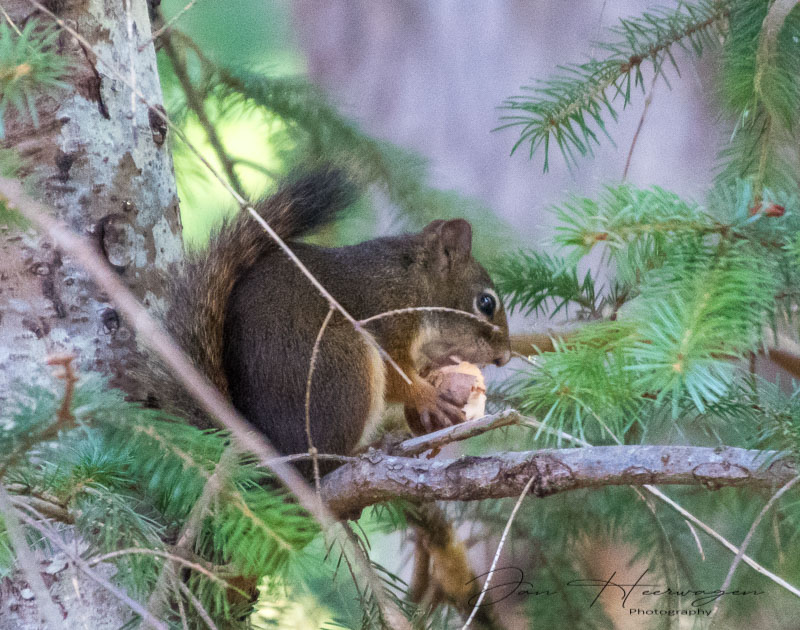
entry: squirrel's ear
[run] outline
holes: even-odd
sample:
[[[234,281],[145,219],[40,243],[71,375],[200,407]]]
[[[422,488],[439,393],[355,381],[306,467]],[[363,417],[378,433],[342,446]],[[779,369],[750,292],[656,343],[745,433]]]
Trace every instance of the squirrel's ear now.
[[[422,234],[427,248],[434,255],[438,267],[444,269],[458,262],[466,259],[471,255],[472,231],[470,223],[463,219],[454,219],[449,221],[441,220],[433,221],[423,229]]]

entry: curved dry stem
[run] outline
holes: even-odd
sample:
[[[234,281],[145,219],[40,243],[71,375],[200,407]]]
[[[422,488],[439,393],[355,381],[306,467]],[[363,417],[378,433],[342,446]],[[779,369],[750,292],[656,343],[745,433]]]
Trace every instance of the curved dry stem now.
[[[475,616],[483,600],[491,582],[492,577],[497,565],[502,550],[513,522],[525,496],[526,496],[536,479],[536,475],[532,475],[523,489],[515,504],[503,530],[500,540],[485,580],[483,587],[469,616],[461,630],[467,630]]]
[[[307,378],[305,393],[305,427],[308,443],[308,451],[312,458],[313,470],[315,487],[318,497],[320,494],[320,476],[317,450],[313,443],[311,431],[310,406],[310,399],[312,380],[315,369],[320,344],[325,331],[334,313],[334,308],[331,306],[318,332],[312,351]]]
[[[736,555],[723,583],[719,590],[723,592],[729,588],[734,574],[753,538],[756,529],[767,513],[778,500],[800,480],[799,475],[788,482],[775,493],[764,506],[752,524]],[[720,599],[717,599],[708,618],[714,619],[720,604]]]
[[[48,589],[41,575],[37,560],[27,542],[25,534],[20,524],[20,519],[24,520],[25,515],[19,513],[19,517],[5,488],[0,484],[0,515],[2,515],[7,535],[16,554],[17,561],[27,582],[34,594],[39,611],[44,617],[48,626],[53,630],[58,630],[62,624],[62,615],[52,598]]]
[[[415,312],[443,312],[452,313],[472,319],[481,323],[492,329],[492,331],[498,331],[499,327],[477,315],[462,310],[447,307],[431,306],[424,306],[420,307],[408,307],[382,312],[372,316],[359,320],[358,323],[362,326],[375,321],[389,317]]]

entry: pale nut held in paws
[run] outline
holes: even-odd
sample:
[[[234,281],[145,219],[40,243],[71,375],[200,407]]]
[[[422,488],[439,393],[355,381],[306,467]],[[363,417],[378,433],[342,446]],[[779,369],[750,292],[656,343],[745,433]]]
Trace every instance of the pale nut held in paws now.
[[[485,416],[486,394],[486,388],[484,378],[477,365],[464,361],[441,367],[428,374],[426,378],[436,389],[440,396],[458,406],[463,410],[468,421]]]

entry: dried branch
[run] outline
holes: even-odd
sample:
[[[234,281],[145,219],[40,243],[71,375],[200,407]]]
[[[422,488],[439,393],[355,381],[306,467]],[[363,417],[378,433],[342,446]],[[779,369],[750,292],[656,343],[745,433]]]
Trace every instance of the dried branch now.
[[[64,506],[54,501],[41,498],[33,495],[15,494],[19,491],[13,487],[23,485],[21,484],[10,484],[6,486],[6,490],[12,493],[12,502],[15,504],[23,505],[39,513],[44,517],[66,524],[73,524],[75,520],[74,515]],[[28,489],[24,486],[21,492],[24,492]]]
[[[33,552],[29,546],[19,520],[18,515],[5,488],[0,484],[0,510],[8,536],[13,547],[22,572],[35,596],[40,611],[43,615],[49,627],[53,630],[57,630],[63,626],[63,616],[53,600],[41,575],[39,566]]]
[[[310,405],[312,379],[316,366],[320,343],[327,327],[335,311],[331,306],[319,330],[312,350],[306,384],[305,393],[305,428],[308,444],[308,453],[312,459],[315,490],[319,496],[320,490],[320,475],[318,455],[318,451],[313,442],[311,430]]]
[[[642,487],[648,492],[666,504],[680,514],[686,521],[697,542],[701,555],[704,556],[699,539],[693,528],[692,523],[697,526],[731,552],[738,556],[740,550],[718,532],[699,519],[653,485],[646,484]],[[747,555],[743,553],[742,560],[756,571],[771,580],[796,596],[800,597],[800,590],[765,568]],[[534,419],[529,419],[528,424],[552,434],[555,434],[581,446],[591,447],[592,445],[584,440],[563,432],[554,430]]]
[[[174,578],[172,581],[173,585],[179,589],[193,606],[206,625],[208,626],[209,630],[219,630],[202,604],[189,589],[180,579]]]
[[[163,49],[170,61],[176,76],[186,97],[186,101],[190,109],[194,112],[226,174],[232,186],[240,196],[244,196],[245,192],[240,180],[234,169],[234,163],[225,149],[214,125],[209,118],[205,108],[203,97],[195,88],[191,80],[183,51],[176,48],[173,44],[171,37],[167,36],[163,40]]]
[[[722,586],[720,587],[719,591],[724,592],[729,588],[736,569],[742,560],[759,524],[767,513],[778,500],[800,480],[800,476],[793,478],[780,488],[767,502],[751,525],[730,567]],[[721,601],[717,600],[709,617],[716,618],[715,614],[719,607]]]
[[[628,152],[622,176],[624,182],[627,178],[633,155],[650,106],[652,102],[658,74],[656,73],[653,78],[649,91],[645,99],[643,109]]]
[[[676,446],[600,446],[577,449],[545,449],[537,451],[510,452],[481,457],[469,456],[453,460],[422,460],[392,456],[373,450],[326,476],[322,484],[322,496],[335,514],[349,514],[381,501],[397,498],[420,501],[451,500],[464,501],[518,496],[531,476],[535,476],[533,496],[543,497],[570,490],[618,485],[675,484],[704,485],[711,490],[726,486],[769,487],[782,485],[797,475],[797,464],[788,457],[780,457],[774,452],[725,447],[719,448]]]
[[[71,355],[58,355],[49,357],[47,361],[47,365],[54,365],[63,367],[63,371],[54,376],[65,381],[65,390],[61,405],[57,414],[57,424],[61,426],[70,426],[74,421],[74,417],[71,412],[71,408],[75,384],[79,380],[74,371],[72,364],[76,357]]]
[[[491,430],[523,422],[529,420],[514,410],[506,410],[502,412],[452,426],[424,435],[405,440],[390,450],[393,455],[410,457],[428,450],[439,448],[449,443],[464,440],[482,434]]]
[[[86,563],[90,566],[106,562],[117,557],[128,555],[149,555],[164,558],[200,573],[224,588],[233,590],[242,595],[246,594],[232,584],[220,576],[213,565],[204,561],[200,557],[195,560],[190,560],[184,557],[175,551],[164,551],[157,549],[150,549],[144,548],[132,547],[109,552],[92,558]]]
[[[65,380],[65,390],[62,402],[56,416],[56,420],[41,430],[27,435],[17,447],[8,455],[0,466],[0,480],[4,477],[7,471],[11,468],[37,443],[48,440],[57,436],[60,430],[72,427],[74,423],[74,418],[71,412],[72,399],[74,391],[74,386],[78,379],[73,370],[71,363],[75,357],[71,355],[56,355],[47,360],[48,365],[63,366],[63,372],[57,373],[54,377]]]
[[[108,580],[91,569],[73,545],[67,544],[55,530],[44,523],[40,515],[28,506],[20,506],[32,512],[35,516],[30,516],[22,512],[18,512],[20,519],[30,527],[36,530],[56,547],[69,557],[76,568],[105,589],[151,624],[158,630],[167,630],[167,626],[160,621],[152,617],[142,605]]]
[[[171,33],[172,29],[179,19],[187,12],[192,9],[198,0],[190,0],[182,9],[167,22],[152,34],[151,38],[138,47],[140,53],[144,48],[152,43],[163,34]]]

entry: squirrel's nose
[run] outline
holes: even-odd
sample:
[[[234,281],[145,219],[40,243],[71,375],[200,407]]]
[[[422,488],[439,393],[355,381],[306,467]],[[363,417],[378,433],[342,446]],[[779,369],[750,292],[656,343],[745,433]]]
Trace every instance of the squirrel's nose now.
[[[511,353],[510,349],[505,349],[501,355],[496,358],[493,362],[496,366],[501,367],[508,363],[511,358]]]

